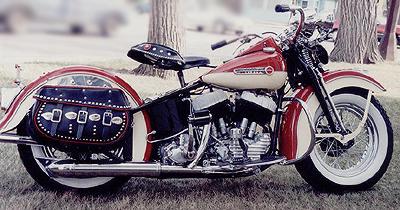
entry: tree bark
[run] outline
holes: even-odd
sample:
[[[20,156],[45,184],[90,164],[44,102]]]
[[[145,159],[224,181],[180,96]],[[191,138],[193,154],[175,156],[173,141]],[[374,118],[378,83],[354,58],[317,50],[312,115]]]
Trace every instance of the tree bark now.
[[[148,38],[148,42],[156,43],[168,46],[180,52],[184,47],[184,32],[185,32],[181,16],[182,15],[181,0],[151,0],[151,12],[150,16]],[[152,66],[141,64],[137,69],[133,70],[133,73],[142,75],[153,76],[157,76],[163,78],[167,78],[175,73],[171,71],[166,71],[161,69],[157,69]]]
[[[400,8],[399,9],[400,4],[400,0],[391,0],[390,2],[390,6],[388,10],[388,16],[386,24],[385,33],[380,45],[380,51],[383,58],[388,61],[394,61],[395,59],[395,53],[397,45],[396,30],[397,20],[398,20]]]
[[[331,60],[337,62],[360,63],[376,63],[382,61],[382,58],[379,52],[377,38],[376,26],[377,16],[377,5],[379,0],[339,0],[338,10],[340,25],[335,44],[335,46],[331,54]]]

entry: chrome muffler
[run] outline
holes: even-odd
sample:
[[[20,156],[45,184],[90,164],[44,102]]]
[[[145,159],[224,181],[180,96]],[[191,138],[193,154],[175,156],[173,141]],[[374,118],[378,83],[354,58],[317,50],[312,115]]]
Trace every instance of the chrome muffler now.
[[[190,169],[177,166],[163,166],[159,163],[131,163],[109,164],[89,164],[59,163],[55,162],[46,167],[47,170],[51,176],[58,177],[78,178],[97,177],[119,177],[123,176],[134,177],[161,177],[161,175],[174,174],[197,174],[202,173],[201,167]]]
[[[234,166],[236,165],[216,166],[203,167],[197,166],[192,168],[188,168],[181,166],[177,166],[163,165],[159,163],[130,163],[108,164],[87,164],[65,163],[65,161],[61,161],[55,162],[47,166],[46,169],[51,177],[79,178],[100,177],[141,177],[164,178],[211,178],[234,177],[247,176],[252,175],[260,171],[259,167],[271,165],[283,162],[285,158],[279,158],[270,161]]]

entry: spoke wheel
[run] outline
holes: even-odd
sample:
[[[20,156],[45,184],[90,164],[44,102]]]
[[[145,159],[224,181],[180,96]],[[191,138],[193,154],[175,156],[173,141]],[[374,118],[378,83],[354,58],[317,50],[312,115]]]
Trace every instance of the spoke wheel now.
[[[62,159],[66,159],[70,158],[68,154],[59,151],[51,147],[35,146],[18,145],[18,150],[22,161],[26,169],[33,179],[46,189],[59,191],[60,190],[69,190],[73,189],[82,190],[86,190],[102,192],[106,192],[120,188],[121,186],[129,180],[129,178],[98,177],[90,178],[54,178],[50,176],[46,170],[46,166],[51,163],[51,160]]]
[[[345,145],[335,139],[331,138],[319,139],[318,142],[320,144],[315,147],[314,154],[318,161],[330,172],[339,176],[353,176],[363,172],[371,163],[375,158],[377,154],[377,150],[379,145],[376,126],[369,117],[362,131],[356,138],[351,140]],[[363,108],[347,103],[345,104],[337,104],[337,109],[347,130],[351,133],[351,132],[355,131],[361,121],[363,113]],[[327,129],[328,127],[326,116],[320,113],[316,123],[316,128],[319,133],[329,133],[331,129]]]
[[[308,158],[301,162],[296,164],[296,168],[304,179],[317,190],[335,192],[339,191],[360,190],[364,190],[369,188],[376,184],[382,177],[386,171],[392,156],[393,146],[393,133],[390,121],[384,109],[373,96],[371,102],[367,120],[360,134],[345,144],[333,138],[325,138],[317,139],[317,143],[313,151]],[[333,100],[346,129],[350,133],[356,129],[361,121],[367,101],[365,92],[361,90],[346,89],[334,94]],[[327,120],[320,106],[314,113],[315,127],[317,133],[331,133],[328,125]]]

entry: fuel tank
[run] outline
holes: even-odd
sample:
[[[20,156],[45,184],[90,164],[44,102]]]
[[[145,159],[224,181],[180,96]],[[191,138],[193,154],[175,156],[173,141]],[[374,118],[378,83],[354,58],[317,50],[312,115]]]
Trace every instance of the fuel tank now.
[[[212,70],[201,77],[202,81],[208,84],[227,88],[244,90],[257,89],[277,90],[283,86],[287,78],[287,74],[286,65],[282,55],[282,52],[280,48],[272,37],[268,37],[248,49],[242,52],[235,58]]]

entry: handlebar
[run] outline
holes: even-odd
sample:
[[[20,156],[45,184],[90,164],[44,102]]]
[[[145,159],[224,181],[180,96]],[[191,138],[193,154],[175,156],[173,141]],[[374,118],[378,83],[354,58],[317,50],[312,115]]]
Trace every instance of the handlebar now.
[[[242,38],[244,37],[242,36],[228,41],[227,40],[223,40],[214,44],[211,45],[211,49],[214,50],[221,48],[225,46],[233,43],[237,41]]]
[[[228,43],[226,40],[223,40],[221,41],[211,45],[211,49],[214,50],[221,48],[229,44]]]
[[[275,12],[279,13],[283,13],[288,12],[290,11],[290,7],[287,5],[278,5],[280,4],[276,5],[275,10]]]
[[[299,12],[300,14],[300,18],[298,27],[295,34],[291,40],[289,41],[294,42],[295,42],[297,38],[300,34],[304,26],[305,20],[305,14],[302,8],[298,7],[292,7],[288,5],[283,5],[278,4],[275,8],[275,11],[279,13],[292,12],[292,13]]]
[[[255,37],[261,38],[262,38],[262,37],[256,34],[246,34],[248,35],[244,35],[233,39],[228,41],[227,40],[223,40],[214,44],[211,45],[211,49],[214,50],[221,48],[225,46],[233,43],[245,38],[252,37],[257,38]]]
[[[300,14],[300,18],[299,22],[298,27],[294,36],[289,41],[292,43],[296,42],[297,37],[299,36],[304,26],[305,20],[305,14],[302,8],[298,7],[292,7],[288,5],[279,5],[279,4],[275,6],[275,11],[279,13],[292,12],[292,13],[297,12],[301,13]],[[260,37],[259,35],[253,34],[249,34],[244,36],[243,36],[227,41],[228,40],[223,40],[214,44],[211,45],[211,49],[214,50],[221,48],[225,46],[233,43],[243,38],[251,36]]]

